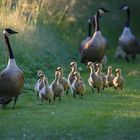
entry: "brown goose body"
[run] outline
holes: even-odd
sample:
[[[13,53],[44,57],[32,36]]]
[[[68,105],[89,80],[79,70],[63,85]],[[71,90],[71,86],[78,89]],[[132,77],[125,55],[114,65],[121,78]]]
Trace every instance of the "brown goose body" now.
[[[22,70],[18,67],[14,58],[14,57],[10,44],[8,36],[11,32],[11,34],[18,33],[10,29],[5,29],[4,33],[4,37],[7,45],[9,55],[9,59],[7,67],[0,73],[0,104],[2,104],[4,108],[5,104],[6,104],[10,102],[14,97],[15,99],[14,106],[14,108],[18,97],[21,93],[22,87],[23,89],[24,81],[24,76]]]
[[[82,52],[81,53],[81,63],[83,63],[87,64],[89,62],[101,62],[101,61],[103,58],[105,54],[107,46],[108,46],[108,44],[107,40],[102,34],[99,27],[99,19],[100,13],[104,13],[105,12],[104,9],[99,9],[96,14],[93,18],[92,20],[94,24],[95,22],[95,31],[91,39],[85,43],[85,47],[84,45]]]

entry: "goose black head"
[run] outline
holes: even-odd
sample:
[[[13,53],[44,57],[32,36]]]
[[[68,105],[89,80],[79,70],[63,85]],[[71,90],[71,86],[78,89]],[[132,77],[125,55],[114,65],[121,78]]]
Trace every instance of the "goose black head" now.
[[[11,35],[11,34],[15,34],[19,33],[9,28],[6,28],[3,32],[3,34],[7,36],[7,37]]]
[[[121,6],[118,8],[125,11],[129,9],[129,6],[126,4],[125,4]]]
[[[107,9],[103,8],[99,8],[98,11],[100,16],[104,14],[104,13],[111,12]]]

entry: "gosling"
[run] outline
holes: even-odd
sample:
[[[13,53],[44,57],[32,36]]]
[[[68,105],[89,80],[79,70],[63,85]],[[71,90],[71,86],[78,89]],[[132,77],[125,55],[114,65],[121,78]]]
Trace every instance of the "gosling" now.
[[[39,96],[39,92],[43,86],[43,80],[42,79],[44,75],[42,70],[38,70],[37,74],[38,78],[38,80],[35,85],[34,89],[37,96],[38,97]]]
[[[78,72],[74,72],[74,77],[75,79],[72,85],[73,93],[73,97],[77,97],[76,96],[77,93],[80,97],[81,95],[81,100],[84,94],[85,94],[86,88],[83,80],[80,79],[80,73]]]
[[[113,86],[113,80],[115,76],[112,74],[112,66],[108,66],[108,68],[106,78],[106,86],[109,87]]]
[[[94,92],[94,88],[96,88],[98,93],[100,92],[100,90],[103,86],[103,81],[101,77],[95,73],[95,70],[92,62],[88,62],[88,67],[90,70],[90,75],[88,81],[89,84],[92,90],[92,92]]]
[[[63,76],[63,68],[61,67],[57,67],[57,69],[56,70],[60,72],[60,80],[59,78],[60,85],[61,83],[63,87],[65,92],[66,92],[66,95],[68,95],[69,90],[70,86],[68,81],[66,77]]]
[[[54,94],[54,100],[55,102],[55,98],[58,97],[59,99],[60,102],[62,95],[63,97],[64,91],[64,89],[61,83],[60,85],[60,82],[59,82],[61,74],[60,73],[57,69],[55,72],[55,78],[53,82],[51,83],[50,88],[53,90]]]
[[[100,71],[102,71],[102,64],[101,63],[97,63],[95,66],[96,75],[100,76],[102,78],[103,82],[103,91],[106,86],[106,75]]]
[[[42,88],[39,92],[39,96],[41,100],[42,103],[44,98],[44,100],[49,100],[49,104],[50,103],[54,96],[53,90],[50,88],[47,77],[45,76],[44,75],[43,79],[41,79],[43,83],[43,87]]]
[[[115,89],[120,88],[122,90],[124,86],[125,82],[125,81],[121,74],[121,69],[117,69],[115,70],[116,76],[113,80],[113,84]]]

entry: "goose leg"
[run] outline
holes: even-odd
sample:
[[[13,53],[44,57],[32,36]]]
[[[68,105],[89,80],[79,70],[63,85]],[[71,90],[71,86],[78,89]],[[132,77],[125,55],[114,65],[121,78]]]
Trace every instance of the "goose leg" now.
[[[61,95],[59,98],[59,101],[61,101]]]
[[[136,54],[133,54],[132,57],[132,61],[134,62],[136,58]]]
[[[126,53],[125,58],[127,62],[130,62]]]
[[[17,103],[18,96],[14,98],[14,104],[12,108],[15,109],[16,101]]]

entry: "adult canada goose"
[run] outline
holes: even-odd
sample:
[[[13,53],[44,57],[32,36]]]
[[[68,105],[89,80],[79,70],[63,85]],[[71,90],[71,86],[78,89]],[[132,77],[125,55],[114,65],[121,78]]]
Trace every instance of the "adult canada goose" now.
[[[76,93],[77,94],[81,96],[81,100],[84,94],[85,94],[86,88],[83,80],[81,80],[80,73],[76,71],[75,73],[74,71],[74,75],[75,79],[73,83],[72,84],[73,93],[73,97],[76,97]]]
[[[133,35],[129,26],[130,22],[130,10],[128,5],[126,4],[124,5],[123,5],[119,8],[122,10],[126,11],[127,13],[127,19],[122,33],[120,37],[119,38],[119,45],[125,53],[125,58],[128,63],[130,61],[128,57],[129,54],[131,56],[133,61],[135,60],[136,56],[136,54],[140,53],[140,41]]]
[[[121,69],[116,69],[115,71],[116,75],[113,80],[113,84],[115,89],[120,88],[122,91],[122,89],[124,86],[125,81],[121,74]]]
[[[105,54],[106,49],[108,45],[108,43],[105,37],[102,35],[99,24],[99,17],[100,15],[106,13],[104,12],[109,12],[109,11],[103,8],[99,8],[96,14],[91,18],[91,22],[92,20],[94,24],[94,18],[95,20],[95,31],[91,39],[87,42],[83,48],[82,52],[81,53],[81,63],[86,63],[90,61],[93,62],[101,62],[101,61],[103,58]]]
[[[66,77],[63,76],[63,68],[61,67],[57,67],[57,69],[56,70],[60,72],[60,77],[59,81],[62,85],[65,91],[66,91],[66,95],[68,95],[69,90],[70,86],[68,81]]]
[[[53,82],[51,83],[50,88],[53,90],[54,94],[54,100],[55,102],[55,98],[58,97],[59,99],[60,102],[62,95],[63,97],[64,91],[64,87],[63,89],[62,83],[61,85],[59,81],[60,79],[61,74],[57,69],[55,72],[55,78]]]
[[[103,81],[101,77],[95,73],[94,67],[92,62],[88,62],[88,65],[87,63],[89,70],[90,68],[90,73],[89,77],[88,82],[93,92],[94,90],[94,88],[96,88],[99,94],[100,89],[103,87]]]
[[[45,100],[49,100],[49,104],[53,98],[54,94],[52,89],[50,88],[47,77],[45,76],[43,76],[43,79],[41,79],[43,82],[43,86],[39,92],[39,96],[42,102],[43,102],[43,98]]]
[[[44,75],[42,70],[38,70],[37,74],[38,78],[38,79],[35,85],[35,92],[38,97],[39,93],[39,92],[44,85],[43,82],[43,77],[46,75]]]
[[[106,75],[100,71],[102,71],[102,64],[101,63],[97,63],[95,66],[96,75],[98,75],[102,78],[103,82],[103,90],[106,86]]]
[[[113,86],[113,80],[115,76],[112,74],[112,66],[108,66],[108,68],[106,78],[106,86]]]
[[[17,66],[12,49],[10,44],[9,37],[10,35],[19,33],[9,28],[6,28],[3,33],[4,37],[4,38],[8,52],[8,56],[9,58],[7,67],[0,73],[0,105],[1,103],[3,107],[10,102],[14,97],[14,105],[13,107],[14,109],[17,101],[18,96],[21,94],[22,87],[23,89],[24,81],[24,76],[22,70]]]

